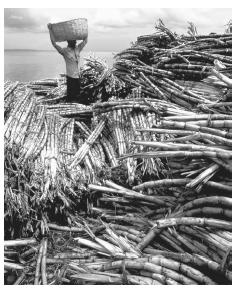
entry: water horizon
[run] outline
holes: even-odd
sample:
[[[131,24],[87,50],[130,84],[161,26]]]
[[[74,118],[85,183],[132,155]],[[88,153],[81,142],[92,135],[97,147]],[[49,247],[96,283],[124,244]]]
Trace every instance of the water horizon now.
[[[41,79],[52,78],[57,78],[61,74],[65,74],[65,63],[63,57],[55,50],[44,50],[22,49],[4,49],[4,80],[18,81],[23,82],[33,81]],[[81,66],[84,62],[86,57],[93,55],[101,59],[106,62],[109,67],[112,67],[113,62],[113,58],[117,51],[83,51],[81,54]]]
[[[20,48],[4,48],[4,51],[45,51],[56,52],[56,50],[54,49],[36,49]],[[120,51],[104,50],[94,50],[96,51],[89,50],[91,51],[84,51],[84,53],[100,52],[108,52],[113,53],[117,53]]]

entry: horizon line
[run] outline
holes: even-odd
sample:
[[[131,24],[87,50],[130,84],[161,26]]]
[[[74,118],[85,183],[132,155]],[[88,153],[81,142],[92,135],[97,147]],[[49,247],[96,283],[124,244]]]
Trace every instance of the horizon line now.
[[[22,50],[26,51],[24,50],[29,51],[52,51],[56,52],[55,48],[54,50],[52,49],[36,49],[20,48],[4,48],[4,51],[18,51]],[[90,51],[83,51],[86,52],[91,52],[89,53],[94,52],[114,52],[112,53],[116,52],[120,52],[119,51],[107,50],[94,50]]]

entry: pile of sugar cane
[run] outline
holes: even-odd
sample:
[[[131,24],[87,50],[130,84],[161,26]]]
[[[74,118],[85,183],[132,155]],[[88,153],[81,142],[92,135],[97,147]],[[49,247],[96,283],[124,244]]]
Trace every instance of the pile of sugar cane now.
[[[179,36],[167,29],[160,20],[154,35],[140,36],[132,47],[118,54],[111,74],[96,63],[96,74],[106,80],[110,76],[117,84],[115,89],[111,90],[112,99],[106,102],[98,102],[89,106],[60,102],[65,85],[63,80],[44,80],[28,84],[6,82],[4,87],[5,151],[5,222],[6,234],[4,263],[6,283],[14,272],[15,280],[10,282],[17,284],[178,284],[232,284],[232,244],[231,147],[232,127],[231,104],[231,44],[232,34],[198,36],[192,24],[189,29],[189,36]],[[94,98],[101,98],[101,82],[99,77],[89,89],[94,94]],[[120,85],[130,91],[120,99],[116,92]]]
[[[82,99],[86,99],[86,103],[90,104],[99,101],[106,101],[111,98],[125,98],[130,91],[129,85],[116,76],[113,72],[114,69],[110,67],[106,64],[105,60],[91,55],[87,57],[86,56],[84,64],[81,68],[81,85],[80,96]],[[28,88],[32,89],[37,97],[38,102],[42,104],[57,104],[65,102],[66,92],[66,79],[65,75],[61,74],[59,78],[55,79],[50,78],[28,82],[23,84]]]

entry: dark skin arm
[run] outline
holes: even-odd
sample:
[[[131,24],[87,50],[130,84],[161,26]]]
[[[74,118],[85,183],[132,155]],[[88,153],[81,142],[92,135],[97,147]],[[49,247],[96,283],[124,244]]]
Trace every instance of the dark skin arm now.
[[[84,48],[88,41],[88,37],[86,37],[81,43],[77,45],[79,52],[81,52],[83,48]]]
[[[57,46],[53,33],[52,28],[52,26],[49,22],[48,26],[48,30],[49,28],[51,42],[53,46],[59,53],[63,55],[63,51],[62,46],[61,48],[58,44]]]

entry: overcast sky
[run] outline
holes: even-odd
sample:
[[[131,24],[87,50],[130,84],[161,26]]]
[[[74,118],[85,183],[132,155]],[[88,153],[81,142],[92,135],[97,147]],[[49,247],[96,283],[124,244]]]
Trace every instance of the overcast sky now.
[[[53,23],[81,17],[87,18],[89,27],[89,42],[85,49],[87,51],[118,51],[123,49],[129,47],[131,41],[135,41],[138,35],[154,33],[154,24],[160,17],[167,27],[176,32],[181,33],[186,33],[188,24],[188,21],[192,22],[197,26],[197,30],[199,34],[212,32],[223,33],[225,29],[225,25],[231,18],[232,13],[231,9],[219,8],[200,9],[194,8],[193,9],[187,8],[183,9],[177,8],[125,8],[99,9],[95,8],[81,9],[48,8],[44,9],[11,8],[4,8],[4,22],[5,26],[4,33],[4,45],[5,49],[43,49],[41,50],[53,49],[50,42],[47,27],[47,23]]]

